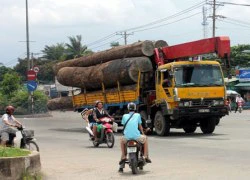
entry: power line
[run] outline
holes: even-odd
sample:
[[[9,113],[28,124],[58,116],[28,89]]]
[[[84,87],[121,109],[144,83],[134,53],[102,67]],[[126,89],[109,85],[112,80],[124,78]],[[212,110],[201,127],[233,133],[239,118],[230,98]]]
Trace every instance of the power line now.
[[[143,25],[132,28],[130,28],[123,31],[130,31],[143,28],[149,26],[150,26],[161,23],[170,19],[173,18],[177,17],[192,11],[198,8],[199,8],[205,4],[205,1],[203,1],[182,11],[180,11],[180,12],[164,18],[148,23]]]
[[[244,4],[236,3],[224,2],[220,2],[223,4],[235,5],[242,6],[250,6],[250,4]]]
[[[193,14],[184,18],[179,19],[173,22],[167,23],[152,27],[143,29],[141,30],[133,31],[133,33],[138,32],[144,31],[148,30],[153,29],[167,25],[175,23],[185,19],[187,19],[196,15],[201,14],[201,12],[200,12]]]
[[[164,18],[148,23],[143,25],[128,29],[120,31],[115,32],[104,37],[90,43],[86,44],[87,47],[92,46],[100,43],[109,39],[113,37],[118,33],[123,33],[125,31],[130,31],[143,28],[143,27],[152,26],[152,25],[162,23],[162,22],[170,19],[173,18],[177,17],[192,11],[198,8],[199,8],[204,5],[206,1],[203,1],[186,9],[180,12]],[[152,27],[154,28],[149,28],[152,29],[157,27]],[[140,32],[138,31],[133,31],[136,32]],[[159,28],[161,26],[160,24]]]
[[[123,38],[124,37],[121,37],[119,38],[107,43],[91,48],[94,49],[104,46],[113,42],[113,41],[117,41]]]
[[[116,35],[121,35],[124,39],[124,44],[127,45],[127,38],[129,35],[133,35],[133,33],[127,33],[127,31],[123,31],[125,32],[117,32]]]

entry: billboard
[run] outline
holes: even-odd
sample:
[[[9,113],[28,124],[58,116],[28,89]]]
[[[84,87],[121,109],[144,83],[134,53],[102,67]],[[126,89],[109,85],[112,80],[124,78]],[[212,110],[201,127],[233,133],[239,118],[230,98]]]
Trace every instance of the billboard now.
[[[250,82],[250,69],[243,69],[239,70],[239,81],[242,82]]]

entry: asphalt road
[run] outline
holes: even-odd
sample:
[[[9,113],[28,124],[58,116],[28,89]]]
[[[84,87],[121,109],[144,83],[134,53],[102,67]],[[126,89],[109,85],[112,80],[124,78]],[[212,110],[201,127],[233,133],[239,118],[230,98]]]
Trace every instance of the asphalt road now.
[[[34,129],[35,133],[40,149],[43,179],[54,180],[111,179],[186,179],[194,180],[197,179],[250,179],[250,111],[246,110],[241,113],[232,113],[222,119],[220,124],[216,127],[215,132],[211,135],[203,135],[199,128],[191,135],[185,134],[183,130],[171,129],[171,135],[167,137],[149,136],[150,156],[154,163],[146,165],[139,175],[132,175],[131,171],[127,166],[123,174],[118,174],[118,162],[120,158],[120,150],[119,143],[120,133],[115,134],[116,143],[112,149],[109,148],[104,144],[98,148],[94,148],[83,128],[84,124],[79,113],[73,112],[52,112],[53,117],[41,118],[19,118],[25,125],[27,129]]]

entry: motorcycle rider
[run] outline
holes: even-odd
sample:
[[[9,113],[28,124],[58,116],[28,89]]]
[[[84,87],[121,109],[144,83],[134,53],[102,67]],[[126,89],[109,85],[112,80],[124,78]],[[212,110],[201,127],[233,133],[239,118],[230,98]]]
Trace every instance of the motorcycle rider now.
[[[132,140],[130,139],[136,140],[142,144],[143,144],[144,148],[144,157],[146,162],[151,163],[151,161],[148,154],[148,142],[147,137],[144,133],[142,125],[141,115],[139,113],[135,113],[136,109],[136,104],[132,102],[130,102],[127,107],[129,112],[128,114],[124,114],[122,118],[122,124],[125,125],[125,123],[129,120],[124,130],[124,136],[122,137],[120,143],[122,156],[121,154],[121,161],[118,163],[120,164],[124,163],[126,160],[125,150],[126,146],[125,147],[127,140]],[[140,133],[141,131],[141,135]]]
[[[93,118],[97,123],[98,125],[100,122],[100,120],[99,119],[104,117],[108,117],[112,119],[113,121],[113,119],[109,114],[103,107],[103,103],[101,101],[97,100],[95,105],[95,109],[93,111]],[[93,128],[93,132],[95,140],[96,141],[98,141],[97,134],[98,134],[97,130],[97,126],[94,126]]]
[[[17,120],[15,118],[13,115],[15,108],[12,106],[10,105],[6,107],[6,112],[2,117],[2,124],[0,129],[1,135],[1,144],[2,146],[6,146],[6,142],[10,140],[9,137],[9,135],[12,135],[14,138],[16,135],[17,129],[14,127],[19,127],[23,125]]]
[[[237,111],[239,106],[238,103],[242,103],[243,104],[244,103],[244,99],[242,98],[240,94],[238,94],[236,98],[236,102],[235,100],[236,104],[235,114]]]

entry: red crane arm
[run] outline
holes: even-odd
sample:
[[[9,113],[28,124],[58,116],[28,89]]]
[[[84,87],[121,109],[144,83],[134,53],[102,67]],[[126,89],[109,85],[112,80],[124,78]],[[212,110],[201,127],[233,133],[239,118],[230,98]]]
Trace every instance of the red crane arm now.
[[[216,37],[190,42],[185,43],[172,46],[164,47],[161,49],[155,49],[155,60],[158,65],[160,64],[164,64],[164,62],[172,60],[190,57],[193,57],[199,55],[211,53],[217,53],[217,55],[221,58],[225,58],[229,60],[230,54],[230,42],[229,37],[223,36],[221,37]]]

